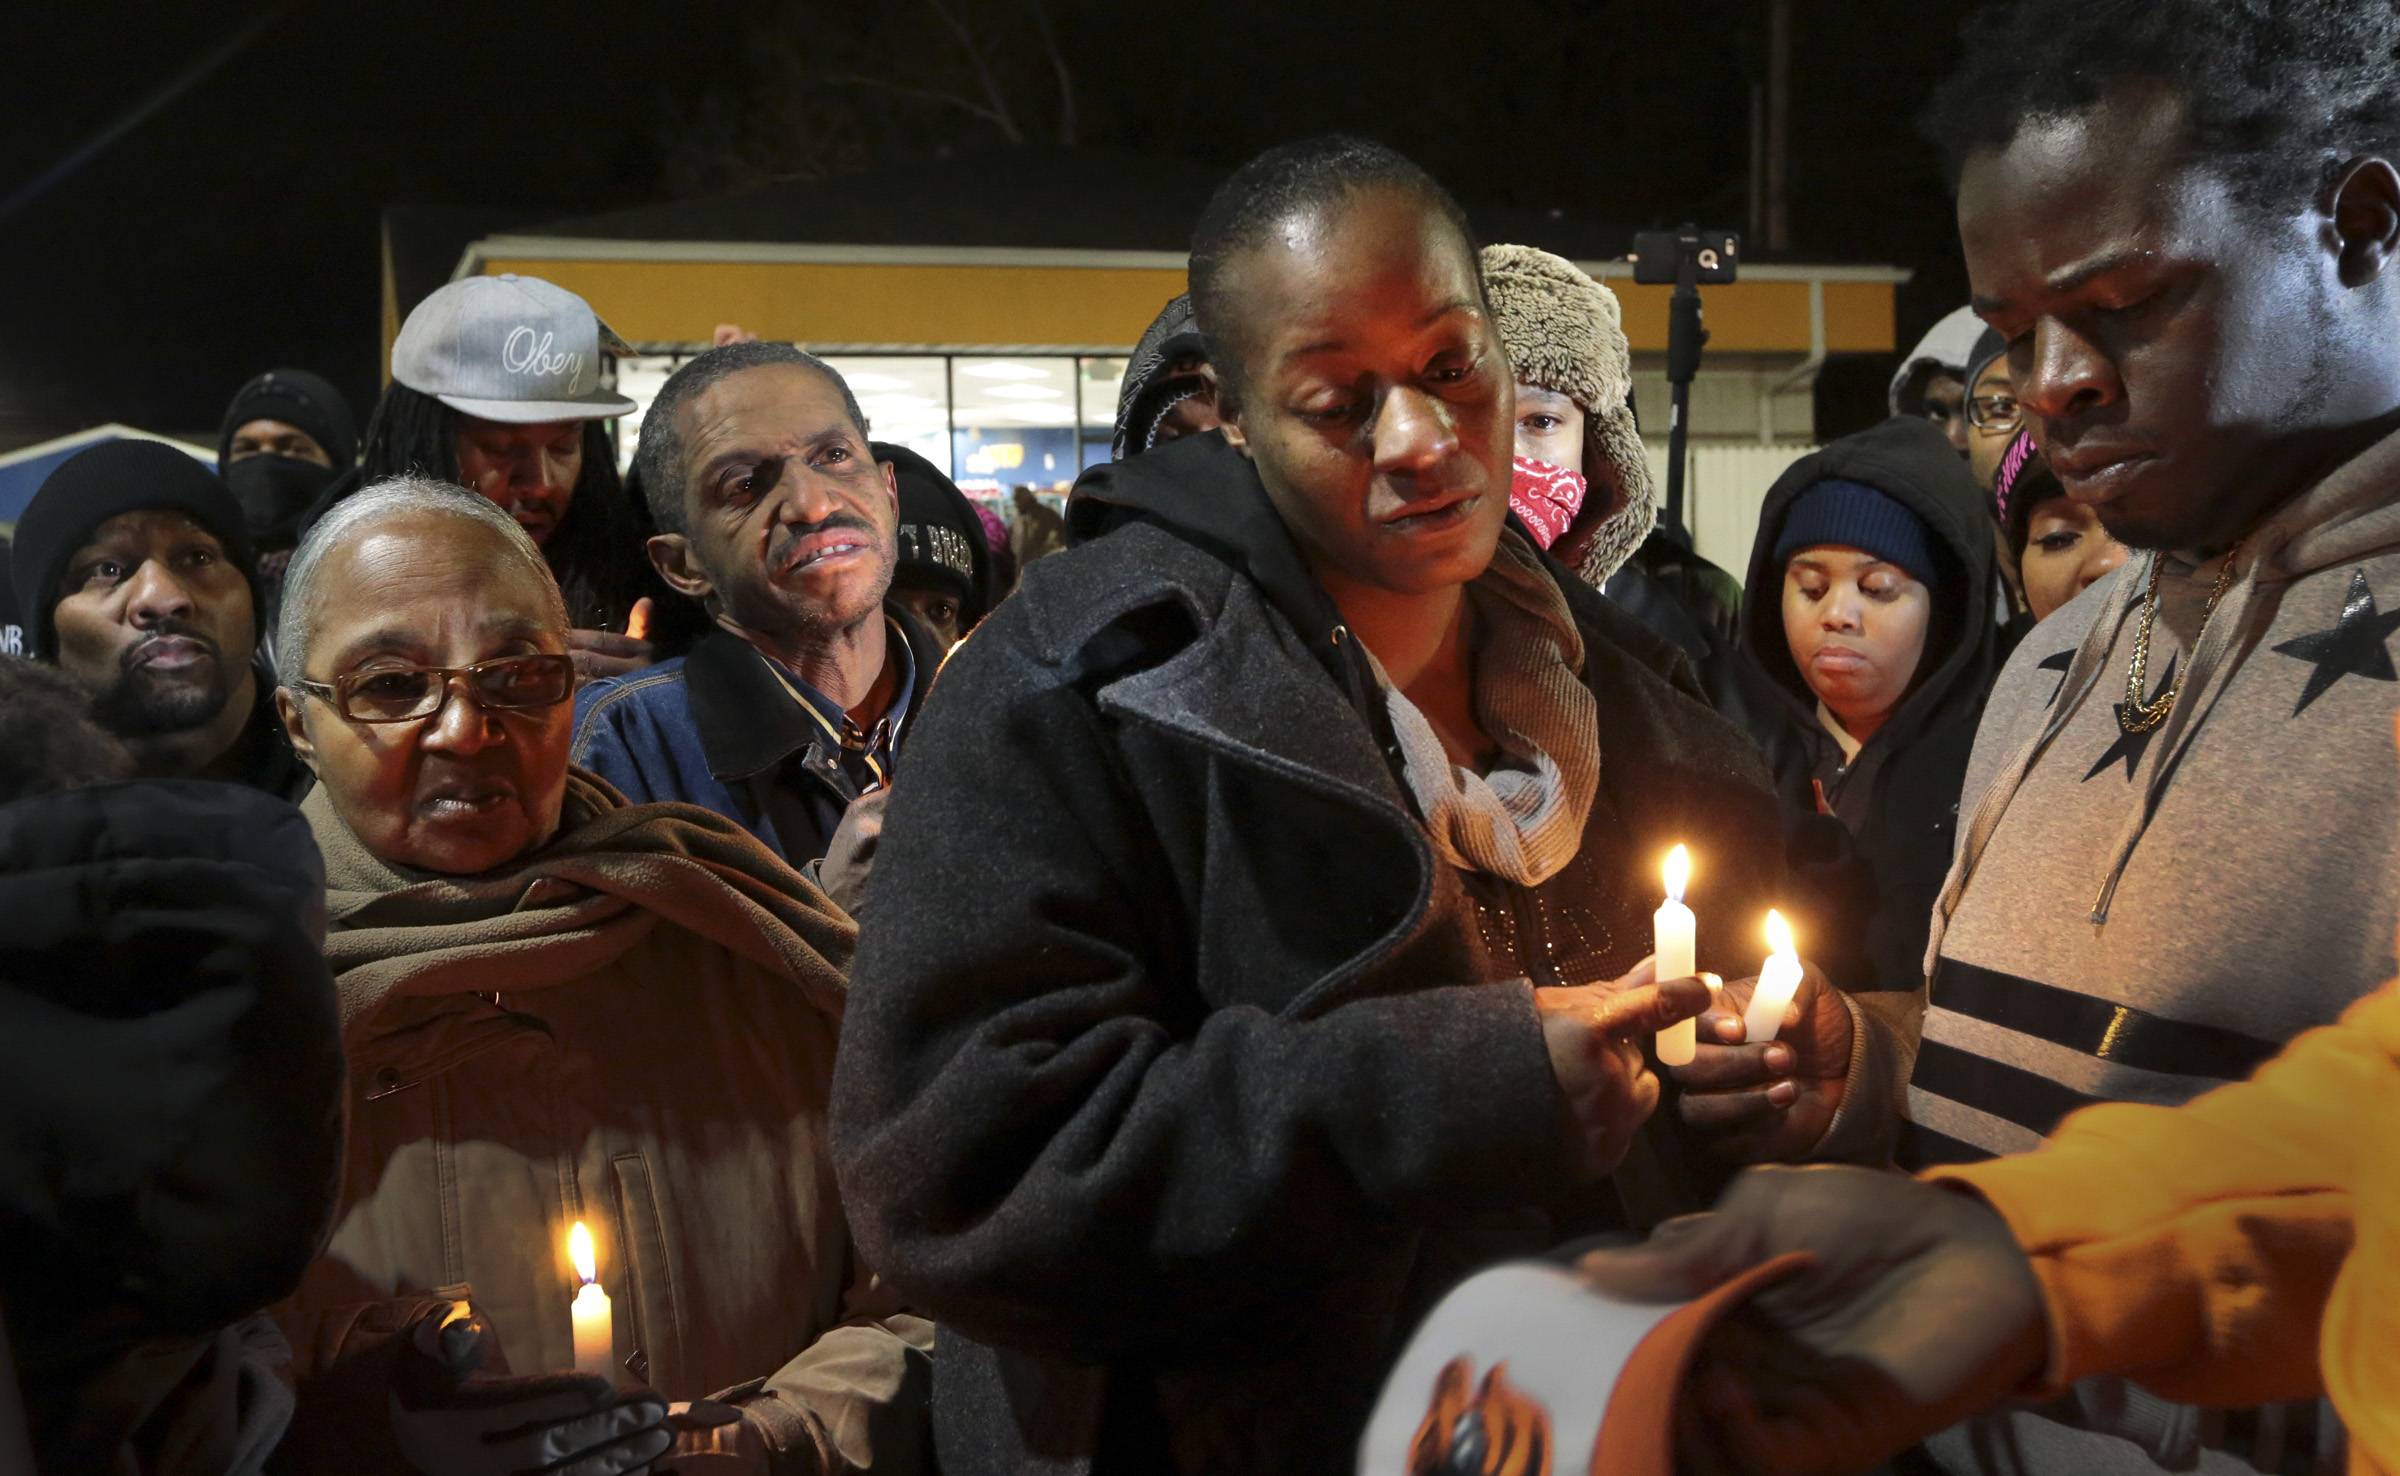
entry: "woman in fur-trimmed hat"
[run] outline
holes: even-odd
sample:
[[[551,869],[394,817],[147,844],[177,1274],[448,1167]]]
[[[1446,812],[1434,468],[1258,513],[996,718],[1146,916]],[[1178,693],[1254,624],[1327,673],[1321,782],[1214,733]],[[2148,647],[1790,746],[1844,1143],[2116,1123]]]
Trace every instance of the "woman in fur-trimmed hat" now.
[[[1734,623],[1739,584],[1677,540],[1653,537],[1660,505],[1631,401],[1631,355],[1615,294],[1567,260],[1532,247],[1502,244],[1482,248],[1480,261],[1487,297],[1516,374],[1516,480],[1511,505],[1549,552],[1650,630],[1685,652],[1712,704],[1738,722],[1762,699],[1735,650]]]
[[[1523,245],[1491,245],[1480,252],[1484,282],[1499,331],[1517,375],[1518,456],[1578,473],[1589,487],[1549,550],[1597,589],[1628,561],[1655,525],[1658,503],[1632,406],[1630,352],[1615,294],[1560,257]]]

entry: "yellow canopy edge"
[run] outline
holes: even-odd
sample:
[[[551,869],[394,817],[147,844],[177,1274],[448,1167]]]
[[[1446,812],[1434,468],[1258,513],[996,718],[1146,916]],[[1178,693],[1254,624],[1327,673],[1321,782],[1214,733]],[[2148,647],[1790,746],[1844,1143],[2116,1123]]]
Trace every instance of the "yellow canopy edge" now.
[[[617,333],[636,343],[707,343],[717,323],[735,323],[768,339],[820,344],[1130,347],[1166,301],[1187,287],[1181,270],[1116,267],[742,261],[577,260],[495,256],[481,262],[485,274],[512,272],[549,280],[584,297]],[[1705,289],[1705,317],[1712,352],[1807,353],[1810,348],[1809,282],[1790,280],[1753,280]],[[1893,285],[1882,282],[1824,282],[1826,347],[1831,352],[1888,352],[1894,348]],[[1669,290],[1617,279],[1607,284],[1620,296],[1628,336],[1635,351],[1664,352]]]

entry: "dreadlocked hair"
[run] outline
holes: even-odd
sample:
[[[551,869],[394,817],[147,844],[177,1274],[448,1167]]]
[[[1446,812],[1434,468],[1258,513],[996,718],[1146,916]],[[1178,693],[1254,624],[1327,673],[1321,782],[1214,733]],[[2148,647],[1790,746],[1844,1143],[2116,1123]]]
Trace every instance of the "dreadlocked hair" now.
[[[643,546],[651,531],[625,491],[605,421],[584,421],[581,472],[564,517],[541,550],[565,597],[571,626],[593,629],[620,629],[635,600],[652,591]],[[363,439],[361,486],[396,477],[416,476],[462,485],[456,450],[461,415],[438,399],[395,382],[387,386]]]
[[[1965,59],[1937,90],[1918,123],[1941,150],[1953,185],[1968,155],[2007,147],[2027,120],[2065,116],[2090,108],[2121,85],[2161,84],[2183,103],[2191,160],[2213,167],[2245,205],[2285,213],[2317,198],[2343,160],[2400,150],[2400,6],[2393,0],[2019,0],[1978,10],[1961,28]]]
[[[1189,260],[1190,293],[1195,318],[1220,382],[1239,392],[1242,346],[1233,340],[1240,315],[1227,290],[1224,276],[1233,260],[1265,243],[1280,222],[1323,212],[1366,190],[1390,187],[1422,199],[1457,231],[1471,265],[1480,250],[1463,208],[1426,170],[1388,146],[1359,137],[1335,134],[1279,145],[1262,152],[1233,173],[1211,196],[1195,227]]]

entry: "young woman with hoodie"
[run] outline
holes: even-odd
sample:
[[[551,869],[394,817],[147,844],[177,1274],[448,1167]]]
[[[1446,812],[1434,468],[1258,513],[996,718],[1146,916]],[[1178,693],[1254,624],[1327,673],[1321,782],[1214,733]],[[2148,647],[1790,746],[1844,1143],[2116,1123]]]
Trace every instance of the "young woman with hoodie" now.
[[[1769,757],[1785,800],[1837,817],[1855,841],[1855,855],[1819,876],[1863,930],[1865,954],[1848,973],[1833,959],[1834,976],[1865,990],[1913,992],[1920,987],[1928,918],[1949,860],[1962,784],[1981,711],[2000,665],[1992,595],[1993,525],[1973,476],[1937,425],[1899,416],[1794,463],[1765,499],[1745,590],[1743,648],[1774,695],[1756,702],[1749,723]]]

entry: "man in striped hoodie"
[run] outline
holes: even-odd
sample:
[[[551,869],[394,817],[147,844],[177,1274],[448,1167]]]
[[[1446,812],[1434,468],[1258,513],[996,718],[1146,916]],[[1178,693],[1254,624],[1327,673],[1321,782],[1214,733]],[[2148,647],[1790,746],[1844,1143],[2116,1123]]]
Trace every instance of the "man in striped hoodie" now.
[[[2400,887],[2400,807],[2383,767],[2400,681],[2389,643],[2400,622],[2400,173],[2400,16],[2389,0],[2024,0],[1970,22],[1966,63],[1937,96],[1927,123],[1950,154],[1976,310],[2006,337],[2017,395],[2061,483],[2135,554],[2022,642],[1988,703],[1960,807],[1957,855],[1933,919],[1929,1007],[1908,1090],[1902,1161],[1915,1169],[2030,1149],[2073,1108],[2105,1100],[2177,1104],[2248,1071],[2391,976]],[[2252,1443],[2307,1451],[2313,1412],[2205,1416],[2115,1382],[2087,1385],[2040,1412],[1996,1417],[1934,1441],[1935,1458],[1954,1471],[2244,1470]]]

